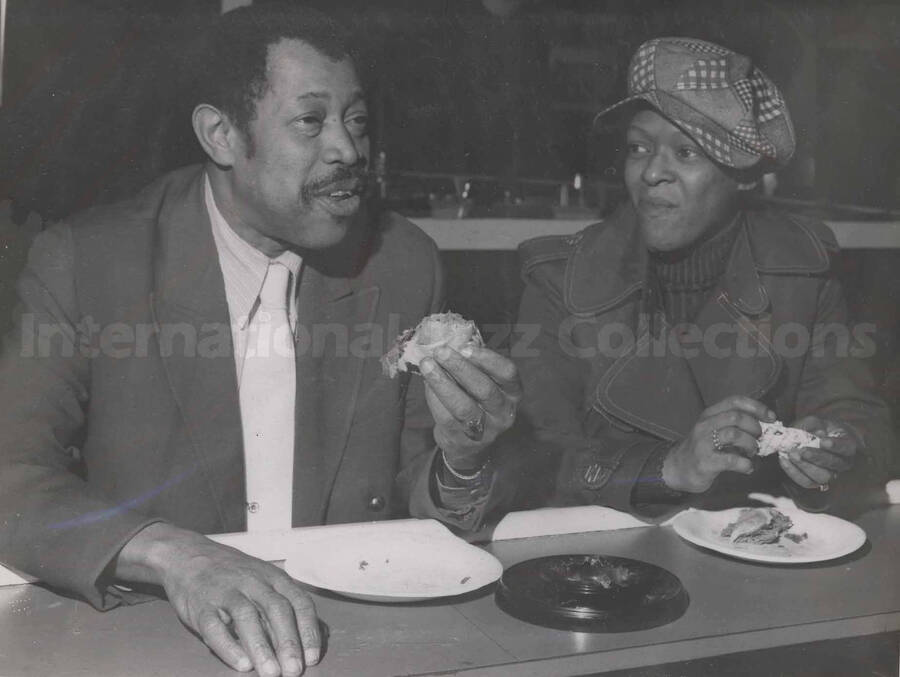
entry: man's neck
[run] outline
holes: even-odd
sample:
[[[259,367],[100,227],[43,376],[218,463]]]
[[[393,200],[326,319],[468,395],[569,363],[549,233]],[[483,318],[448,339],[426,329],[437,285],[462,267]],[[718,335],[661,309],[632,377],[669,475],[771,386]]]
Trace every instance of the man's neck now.
[[[284,245],[262,234],[248,222],[247,218],[243,216],[237,208],[229,172],[221,169],[213,163],[207,162],[206,171],[216,206],[227,224],[240,238],[270,258],[276,258],[285,251]]]

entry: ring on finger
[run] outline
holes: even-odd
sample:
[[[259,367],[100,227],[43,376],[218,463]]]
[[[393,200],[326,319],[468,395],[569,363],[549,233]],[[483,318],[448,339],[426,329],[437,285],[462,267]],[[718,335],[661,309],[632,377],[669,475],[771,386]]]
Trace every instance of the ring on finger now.
[[[822,483],[824,484],[819,484],[817,488],[819,492],[825,492],[829,491],[830,487],[828,483]]]
[[[725,446],[720,439],[718,429],[713,429],[711,433],[712,440],[715,450],[721,452]]]
[[[480,410],[477,416],[468,420],[464,424],[464,433],[466,437],[473,441],[480,441],[483,437],[485,421],[485,414],[483,410]]]

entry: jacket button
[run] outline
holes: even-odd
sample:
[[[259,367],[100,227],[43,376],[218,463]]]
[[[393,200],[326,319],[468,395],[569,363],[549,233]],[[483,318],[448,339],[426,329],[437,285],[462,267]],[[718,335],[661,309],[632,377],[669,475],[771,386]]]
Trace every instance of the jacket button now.
[[[374,512],[381,511],[385,506],[385,499],[381,496],[374,496],[369,500],[368,505],[369,510]]]

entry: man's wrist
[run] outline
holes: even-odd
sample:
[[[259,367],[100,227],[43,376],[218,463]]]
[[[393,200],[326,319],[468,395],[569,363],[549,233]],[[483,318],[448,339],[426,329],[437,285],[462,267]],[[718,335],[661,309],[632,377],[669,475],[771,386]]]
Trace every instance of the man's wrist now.
[[[182,550],[184,544],[190,540],[203,537],[165,522],[155,522],[136,533],[123,547],[117,556],[114,573],[115,577],[121,580],[162,585],[165,571],[171,567],[177,553]]]
[[[464,468],[450,463],[444,450],[438,445],[437,450],[439,458],[436,471],[437,478],[440,484],[448,488],[471,488],[482,484],[489,474],[489,457],[485,456],[476,459],[473,464],[466,464]]]

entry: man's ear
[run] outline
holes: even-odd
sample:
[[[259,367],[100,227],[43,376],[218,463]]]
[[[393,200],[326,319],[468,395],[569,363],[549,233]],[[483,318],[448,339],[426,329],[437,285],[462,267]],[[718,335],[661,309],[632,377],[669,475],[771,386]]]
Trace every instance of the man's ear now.
[[[204,150],[211,160],[220,166],[229,167],[233,165],[238,154],[243,152],[243,140],[240,132],[227,116],[215,107],[208,104],[198,104],[193,112],[192,123],[195,134]]]

